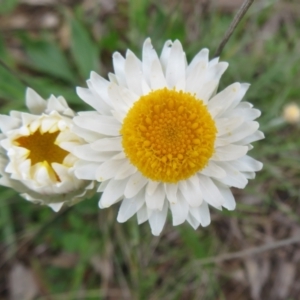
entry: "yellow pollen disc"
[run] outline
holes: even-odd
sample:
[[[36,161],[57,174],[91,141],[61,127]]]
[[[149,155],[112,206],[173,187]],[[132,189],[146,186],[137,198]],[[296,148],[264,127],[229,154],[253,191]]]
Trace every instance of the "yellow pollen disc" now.
[[[166,88],[154,91],[140,98],[129,111],[123,122],[123,125],[120,132],[122,136],[122,143],[125,153],[132,164],[146,177],[152,180],[170,183],[174,183],[188,178],[204,168],[207,164],[214,151],[214,145],[217,131],[215,123],[203,102],[192,95],[181,91],[169,90]]]
[[[17,146],[25,148],[30,152],[28,157],[31,161],[31,167],[37,163],[43,163],[47,168],[50,173],[54,174],[57,180],[60,181],[59,177],[55,172],[50,163],[57,163],[62,164],[64,159],[69,153],[55,144],[56,139],[60,131],[57,131],[52,133],[46,132],[42,134],[38,129],[32,134],[28,136],[24,136],[19,138],[15,140]]]

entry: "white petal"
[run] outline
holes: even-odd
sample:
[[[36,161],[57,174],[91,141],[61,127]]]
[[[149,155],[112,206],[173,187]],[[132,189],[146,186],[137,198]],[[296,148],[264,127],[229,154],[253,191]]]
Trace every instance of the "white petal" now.
[[[228,146],[220,147],[215,149],[215,152],[211,158],[211,160],[218,161],[228,161],[237,159],[245,155],[248,151],[248,147],[244,146],[234,145],[226,145]]]
[[[161,89],[167,86],[167,83],[165,77],[163,73],[162,66],[159,60],[157,59],[158,60],[154,60],[154,61],[151,68],[150,81],[150,85],[153,90]]]
[[[120,85],[125,87],[127,86],[125,72],[125,60],[123,56],[120,53],[116,52],[113,55],[113,65],[116,77]]]
[[[251,143],[265,138],[264,133],[260,131],[256,131],[256,132],[249,136],[248,136],[241,140],[237,142],[237,144],[242,145],[247,145]]]
[[[151,88],[150,87],[144,78],[142,80],[142,91],[143,95],[146,95],[150,93],[151,92]]]
[[[45,163],[38,163],[34,165],[35,169],[33,172],[33,177],[36,183],[37,181],[38,185],[45,186],[52,186],[52,183],[55,179],[51,177],[52,173],[51,176],[48,171],[48,170],[44,164]],[[34,169],[33,167],[32,169]]]
[[[78,161],[75,166],[75,176],[80,179],[87,180],[95,180],[96,178],[96,171],[99,166],[99,165],[94,162]]]
[[[22,122],[24,126],[26,126],[35,121],[36,119],[37,121],[38,116],[32,114],[26,113],[21,113]],[[1,120],[1,114],[0,116],[0,122]],[[19,122],[21,121],[19,120],[18,120]],[[13,128],[14,127],[10,128],[13,129]]]
[[[256,177],[256,173],[254,172],[243,172],[243,174],[246,178],[247,179],[254,179]]]
[[[60,181],[61,182],[57,183],[57,186],[67,186],[68,183],[70,186],[73,185],[74,182],[79,182],[79,180],[75,180],[77,179],[73,177],[73,172],[70,172],[70,168],[61,164],[57,163],[51,163],[51,165],[55,172],[58,177],[59,177]]]
[[[206,202],[211,205],[217,208],[219,208],[224,202],[225,201],[219,189],[218,188],[210,178],[200,174],[198,176],[201,189],[203,193],[203,197]]]
[[[220,78],[228,66],[228,63],[222,62],[208,69],[204,78],[203,83],[199,85],[198,89],[195,91],[197,98],[202,100],[206,104],[210,98],[215,94],[217,87],[218,87]]]
[[[148,181],[148,179],[142,175],[138,170],[136,173],[132,175],[128,181],[125,189],[124,194],[126,198],[131,198],[135,196],[146,184]]]
[[[217,57],[213,58],[213,59],[209,61],[209,67],[212,67],[216,65],[219,61],[219,57]]]
[[[232,104],[237,97],[239,91],[241,87],[241,83],[233,83],[220,92],[211,99],[208,103],[208,108],[211,113],[213,118],[214,118],[220,115],[225,111],[226,111],[228,107]]]
[[[127,178],[123,180],[110,180],[105,189],[103,193],[99,202],[100,209],[101,208],[105,208],[110,206],[120,200],[124,197],[124,190],[127,182]]]
[[[196,207],[202,204],[203,198],[202,192],[200,188],[199,181],[197,177],[197,175],[196,175],[184,180],[179,182],[179,188],[185,199],[191,207]]]
[[[148,214],[147,210],[146,205],[144,205],[138,210],[137,215],[138,224],[141,224],[148,220]]]
[[[133,91],[136,95],[141,96],[142,94],[141,80],[143,75],[142,72],[141,67],[141,63],[137,57],[130,51],[128,50],[126,54],[125,68],[126,80],[128,88]]]
[[[57,100],[64,108],[65,109],[61,112],[68,115],[69,116],[74,116],[75,114],[69,107],[67,102],[65,98],[63,96],[59,96],[58,95]]]
[[[76,91],[79,97],[89,105],[99,112],[102,113],[107,113],[110,111],[110,107],[99,97],[97,96],[89,89],[78,87],[77,86]]]
[[[183,51],[181,43],[177,40],[173,43],[173,45],[171,49],[166,69],[166,78],[169,89],[170,88],[176,87],[177,83],[183,79],[185,78],[185,54]]]
[[[171,49],[172,44],[171,40],[167,40],[164,45],[162,51],[160,58],[161,63],[164,73],[166,70],[167,64],[168,62]]]
[[[227,69],[229,64],[226,62],[220,62],[215,65],[212,66],[208,69],[207,76],[206,80],[208,81],[213,80],[219,81],[222,75],[226,70]]]
[[[148,84],[150,84],[150,77],[152,66],[152,65],[155,60],[158,61],[158,57],[156,52],[153,48],[152,44],[151,43],[151,39],[149,38],[147,38],[144,43],[143,47],[142,56],[142,68],[145,79]]]
[[[114,136],[119,136],[120,134],[121,124],[114,118],[110,116],[95,115],[92,115],[88,116],[76,116],[73,120],[76,125],[85,129],[88,129],[92,131],[98,132],[102,134]]]
[[[175,226],[183,223],[186,219],[188,214],[189,208],[188,204],[181,193],[181,192],[178,193],[177,202],[175,203],[170,203],[170,207],[172,214],[173,226]]]
[[[244,156],[235,161],[232,161],[231,164],[240,171],[247,172],[259,171],[262,169],[263,165],[262,163],[256,160],[251,157],[246,155],[247,156]]]
[[[111,84],[108,89],[108,94],[110,98],[111,102],[113,106],[116,111],[121,112],[126,114],[129,109],[130,109],[130,105],[129,105],[124,101],[122,96],[121,93],[121,87],[114,83],[111,83]]]
[[[238,171],[231,163],[232,162],[219,162],[218,164],[224,169],[227,175],[225,178],[217,178],[215,179],[231,187],[232,186],[238,188],[243,188],[247,185],[248,181],[244,174]]]
[[[204,102],[204,104],[207,104],[208,100],[211,98],[218,86],[219,82],[220,81],[214,80],[212,80],[198,88],[195,92],[197,98]]]
[[[130,90],[129,89],[120,87],[119,90],[119,94],[122,99],[127,105],[130,109],[134,103],[139,99],[139,97],[138,95],[134,93]]]
[[[234,143],[240,141],[256,132],[259,127],[259,124],[260,123],[251,121],[252,122],[246,122],[231,132],[227,134],[222,136],[222,138],[226,139],[229,143]]]
[[[245,121],[251,121],[257,118],[261,115],[261,112],[257,109],[252,109],[253,105],[247,102],[241,102],[233,109],[225,111],[222,116],[223,117],[231,118],[236,116],[243,117]]]
[[[32,89],[31,88],[27,88],[26,93],[26,105],[31,113],[36,114],[40,114],[46,110],[47,104],[45,100],[40,96]]]
[[[96,180],[100,181],[104,181],[108,179],[113,178],[118,171],[120,167],[121,167],[123,163],[126,163],[127,159],[124,159],[120,160],[110,160],[106,161],[97,169],[96,174]]]
[[[160,183],[156,181],[149,180],[148,184],[147,185],[146,191],[148,195],[153,195]]]
[[[103,78],[99,75],[96,72],[92,71],[90,80],[93,87],[93,90],[101,99],[103,101],[109,106],[111,106],[110,100],[108,95],[107,92],[108,87],[110,84],[110,82]]]
[[[51,203],[47,205],[55,212],[58,212],[60,210],[64,203],[62,202],[60,203]]]
[[[128,199],[127,198],[123,199],[123,200],[120,207],[117,218],[117,221],[121,223],[125,222],[130,218],[143,206],[144,202],[144,192],[139,192],[135,197]]]
[[[187,77],[189,76],[190,72],[192,72],[194,68],[198,65],[199,65],[199,62],[203,63],[203,65],[208,65],[208,62],[209,50],[205,48],[201,50],[200,51],[197,55],[196,53],[195,57],[192,60],[188,67],[187,68],[186,73],[187,71]]]
[[[19,119],[13,118],[9,116],[5,115],[0,115],[0,128],[2,132],[6,132],[10,130],[14,129],[20,126],[21,125],[21,121]]]
[[[31,169],[30,171],[31,165],[31,160],[29,159],[27,159],[19,164],[18,165],[18,171],[23,179],[30,179],[30,177]]]
[[[123,151],[119,153],[112,157],[112,160],[120,160],[126,158],[126,156],[124,152]]]
[[[248,90],[250,86],[250,84],[248,83],[241,83],[241,86],[237,96],[234,101],[229,108],[230,109],[231,109],[237,106],[239,103],[241,101]]]
[[[190,213],[189,213],[187,217],[187,220],[189,223],[193,228],[195,230],[199,227],[200,223],[200,221],[196,220],[194,216]]]
[[[119,110],[118,111],[112,110],[111,111],[111,112],[113,116],[118,122],[123,123],[123,121],[127,114],[123,109],[123,111]]]
[[[121,165],[120,165],[119,169],[115,175],[115,179],[123,179],[128,177],[135,173],[137,169],[136,168],[136,167],[131,164],[129,160],[125,160],[123,164]]]
[[[228,187],[218,184],[217,183],[218,188],[220,191],[224,199],[223,207],[227,208],[229,210],[234,210],[236,206],[236,203],[233,195],[231,191]]]
[[[122,138],[120,137],[116,137],[112,138],[103,138],[96,141],[90,144],[92,149],[102,152],[118,151],[122,151],[123,150],[122,143]]]
[[[57,98],[53,95],[51,95],[47,102],[47,106],[46,111],[49,112],[56,111],[62,113],[64,113],[65,110],[68,109],[68,106],[64,98],[61,96],[58,98]]]
[[[211,219],[208,205],[206,201],[203,201],[202,205],[199,208],[200,216],[201,220],[200,222],[203,227],[204,227],[208,226],[211,222]]]
[[[102,182],[101,182],[97,190],[97,192],[104,192],[104,191],[109,183],[110,181],[111,180],[107,180]]]
[[[162,209],[163,210],[157,210],[152,212],[152,214],[149,219],[149,223],[151,228],[152,234],[156,236],[160,235],[161,232],[164,226],[166,220],[168,207],[168,201],[165,201],[164,205]]]
[[[188,213],[199,223],[198,225],[198,227],[201,222],[200,207],[206,204],[207,207],[208,205],[206,201],[203,201],[201,205],[201,206],[197,207],[189,207],[189,211]]]
[[[206,176],[218,178],[224,178],[226,176],[226,172],[219,166],[213,161],[211,159],[208,163],[208,164],[204,169],[200,171],[200,173]]]
[[[219,118],[215,120],[216,125],[217,129],[217,136],[220,137],[228,134],[241,125],[244,121],[245,120],[241,117],[235,117],[231,118]]]
[[[114,154],[115,153],[107,152],[99,152],[93,149],[92,149],[90,144],[83,144],[85,145],[75,146],[72,152],[73,152],[75,156],[79,157],[79,158],[87,161],[102,162],[103,162],[111,158]]]
[[[113,83],[118,84],[118,81],[116,75],[112,73],[109,73],[108,76],[110,83]]]
[[[71,130],[77,135],[82,138],[83,138],[88,142],[94,142],[94,141],[104,137],[105,136],[99,133],[95,132],[82,128],[74,124],[72,124]]]
[[[149,209],[156,210],[162,210],[164,204],[165,200],[165,194],[164,185],[161,183],[156,189],[154,193],[151,195],[150,195],[146,192],[145,196],[146,204]]]
[[[202,87],[203,85],[203,81],[204,81],[207,69],[207,62],[201,61],[199,61],[195,67],[190,71],[186,81],[186,91],[193,93],[197,93],[199,91],[199,87]]]
[[[57,129],[57,120],[53,118],[54,119],[50,118],[48,119],[44,119],[40,125],[41,125],[40,128],[41,132],[44,133],[50,131],[51,128],[55,128],[56,127]]]
[[[166,183],[165,186],[165,190],[167,198],[168,199],[170,203],[176,203],[177,201],[177,196],[178,184],[170,184]]]

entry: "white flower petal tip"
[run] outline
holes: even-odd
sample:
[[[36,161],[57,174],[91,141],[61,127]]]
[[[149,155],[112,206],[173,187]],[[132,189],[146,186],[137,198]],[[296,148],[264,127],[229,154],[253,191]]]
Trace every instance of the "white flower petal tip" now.
[[[151,215],[149,218],[149,222],[151,229],[152,234],[156,236],[159,236],[161,233],[163,229],[164,225],[166,221],[168,209],[168,205],[166,201],[165,202],[163,208],[160,210],[156,210],[152,211]]]
[[[136,214],[139,224],[148,221],[153,235],[161,234],[169,210],[171,211],[173,225],[176,226],[188,221],[194,229],[207,226],[211,223],[209,205],[219,210],[223,208],[234,211],[236,204],[230,188],[244,188],[257,171],[261,170],[262,164],[247,155],[252,148],[252,143],[263,138],[263,133],[259,131],[259,124],[255,121],[260,115],[260,111],[254,108],[250,103],[242,101],[250,85],[246,83],[234,83],[218,93],[217,91],[221,77],[228,67],[228,62],[219,62],[219,57],[209,61],[209,49],[202,49],[188,64],[181,41],[166,41],[160,54],[153,48],[151,39],[147,38],[142,45],[142,58],[140,59],[128,49],[124,57],[117,52],[113,54],[113,62],[114,74],[109,74],[109,81],[92,72],[91,77],[87,82],[88,88],[78,88],[77,93],[84,101],[96,110],[95,112],[80,112],[74,119],[73,132],[85,140],[86,144],[75,147],[72,153],[80,159],[75,168],[75,173],[79,178],[102,181],[98,190],[103,193],[99,203],[101,209],[121,201],[117,221],[123,223]]]
[[[72,117],[74,113],[68,106],[64,98],[51,96],[46,101],[33,90],[29,88],[26,91],[26,103],[31,113],[32,114],[13,111],[10,116],[0,116],[0,124],[2,132],[0,144],[0,178],[0,184],[13,188],[20,193],[22,197],[31,202],[40,204],[47,205],[54,211],[59,211],[64,204],[68,205],[72,205],[90,196],[95,193],[98,185],[94,181],[78,179],[74,173],[75,164],[79,159],[69,151],[74,147],[85,143],[84,139],[72,132],[73,121]]]
[[[55,212],[57,212],[62,208],[63,204],[64,203],[51,203],[53,204],[48,204],[49,207]]]
[[[149,36],[148,38],[146,38],[145,42],[144,40],[143,48],[146,47],[151,46],[153,48],[152,46],[151,39]]]
[[[45,111],[47,105],[45,100],[32,89],[31,88],[27,88],[26,93],[26,105],[32,114],[33,113],[40,114]]]

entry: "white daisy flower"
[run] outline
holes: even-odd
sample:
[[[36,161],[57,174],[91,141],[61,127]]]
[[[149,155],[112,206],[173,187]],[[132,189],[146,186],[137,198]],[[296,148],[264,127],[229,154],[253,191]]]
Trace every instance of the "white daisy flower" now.
[[[104,208],[122,200],[117,219],[122,223],[137,213],[138,224],[148,220],[154,235],[160,235],[166,219],[168,208],[172,211],[173,225],[181,224],[186,220],[195,228],[210,225],[209,205],[219,209],[224,207],[232,211],[236,206],[230,187],[244,188],[249,180],[255,177],[255,172],[262,168],[262,164],[246,154],[253,147],[249,144],[264,137],[263,133],[258,130],[259,124],[253,120],[260,116],[260,111],[252,108],[250,103],[241,101],[250,84],[234,83],[215,95],[221,76],[229,65],[225,62],[218,62],[217,57],[209,62],[207,49],[202,49],[188,65],[180,41],[167,41],[159,58],[148,37],[144,43],[141,61],[128,49],[125,59],[118,53],[113,53],[113,63],[115,74],[109,74],[109,82],[92,71],[91,78],[87,81],[88,89],[78,87],[77,94],[97,111],[79,113],[74,119],[74,132],[86,140],[88,144],[75,147],[73,151],[81,160],[76,163],[75,174],[82,179],[102,181],[99,190],[103,192],[99,204],[100,208]]]
[[[78,159],[68,150],[71,146],[84,144],[84,140],[70,130],[73,123],[74,112],[68,106],[64,98],[51,96],[47,101],[43,99],[33,90],[28,88],[26,94],[26,103],[29,109],[30,113],[26,113],[17,111],[11,111],[10,116],[4,115],[0,115],[0,128],[2,132],[0,136],[0,184],[14,189],[22,195],[26,200],[47,205],[51,207],[54,211],[58,211],[64,203],[71,205],[90,196],[95,192],[96,188],[95,182],[88,180],[82,180],[75,177],[74,172],[74,164]]]

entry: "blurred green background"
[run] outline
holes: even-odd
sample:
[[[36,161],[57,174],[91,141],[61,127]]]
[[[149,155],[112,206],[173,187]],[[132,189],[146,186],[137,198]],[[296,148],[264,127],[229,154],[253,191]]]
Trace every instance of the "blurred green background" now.
[[[161,237],[152,237],[148,223],[138,226],[135,217],[124,224],[116,223],[117,205],[105,210],[98,210],[98,195],[56,215],[49,207],[33,205],[18,196],[14,191],[1,187],[0,216],[0,299],[22,300],[27,299],[51,300],[78,299],[199,299],[210,300],[269,299],[298,300],[300,293],[300,249],[298,243],[252,256],[244,256],[219,263],[201,264],[205,258],[247,249],[300,234],[300,125],[282,117],[284,106],[289,103],[300,103],[300,4],[298,0],[256,0],[223,50],[220,60],[229,61],[229,68],[221,80],[220,89],[235,81],[252,83],[251,87],[245,98],[263,112],[259,120],[266,139],[255,144],[250,155],[264,163],[264,168],[245,190],[234,190],[238,207],[233,212],[212,210],[212,225],[194,231],[188,224],[172,227],[170,215]],[[6,114],[11,110],[26,110],[24,100],[26,84],[45,97],[63,95],[74,110],[90,110],[75,94],[75,86],[84,86],[91,69],[104,76],[113,71],[111,58],[114,51],[124,53],[128,47],[141,57],[141,47],[145,37],[151,37],[154,47],[160,52],[165,39],[179,39],[183,45],[189,61],[203,46],[209,48],[212,57],[242,0],[160,0],[0,0],[0,60],[6,64],[0,64],[0,97],[1,113]]]

